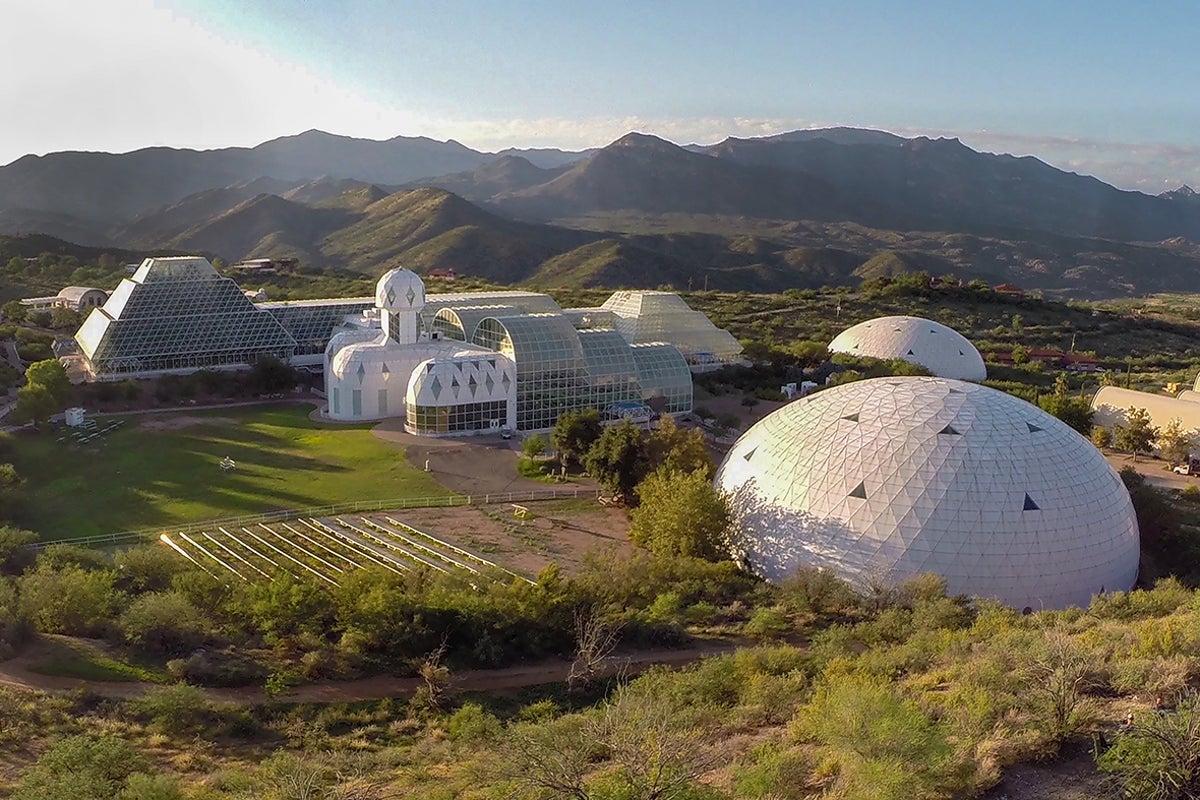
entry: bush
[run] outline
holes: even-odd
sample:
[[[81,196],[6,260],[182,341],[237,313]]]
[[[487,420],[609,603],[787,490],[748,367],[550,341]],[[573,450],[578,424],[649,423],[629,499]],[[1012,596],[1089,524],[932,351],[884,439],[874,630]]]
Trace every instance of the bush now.
[[[11,796],[12,800],[102,800],[115,797],[129,776],[143,767],[143,760],[127,742],[113,737],[99,738],[81,735],[62,739],[41,755],[35,765],[23,775]]]
[[[122,590],[137,594],[153,591],[160,592],[169,589],[175,575],[187,571],[187,566],[175,553],[160,545],[154,544],[130,548],[119,552],[115,558],[118,585]]]
[[[447,732],[453,741],[470,745],[484,744],[498,740],[502,734],[503,728],[498,718],[475,703],[467,703],[455,711],[447,721]]]
[[[127,643],[142,651],[159,654],[176,654],[192,650],[204,643],[210,632],[209,621],[185,596],[174,592],[148,593],[135,598],[118,619],[117,626]]]
[[[87,571],[77,567],[69,566],[59,570],[41,567],[20,577],[18,581],[21,608],[39,631],[79,636],[98,636],[105,632],[120,599],[120,593],[114,588],[114,573],[107,571]]]
[[[791,630],[793,626],[788,618],[776,608],[760,607],[753,612],[745,627],[747,633],[755,637],[774,639],[782,637]]]
[[[202,690],[186,683],[152,689],[131,704],[138,715],[148,720],[152,726],[161,731],[179,734],[188,733],[204,726],[211,720],[212,708]]]
[[[859,599],[850,586],[832,572],[821,568],[801,565],[793,574],[782,581],[778,590],[778,597],[783,606],[794,612],[821,615],[844,615],[853,611],[859,606]]]
[[[22,572],[34,563],[35,553],[29,546],[38,539],[34,532],[3,526],[0,529],[0,574],[7,575],[16,575]]]
[[[175,679],[195,685],[214,687],[237,687],[262,685],[267,675],[266,670],[261,665],[238,654],[226,652],[212,653],[200,652],[183,659],[170,660],[167,664],[168,673]]]

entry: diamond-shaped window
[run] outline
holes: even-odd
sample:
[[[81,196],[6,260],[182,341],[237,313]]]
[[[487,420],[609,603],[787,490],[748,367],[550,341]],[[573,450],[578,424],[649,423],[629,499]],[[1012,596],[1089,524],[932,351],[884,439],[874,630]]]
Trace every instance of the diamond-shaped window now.
[[[442,386],[439,377],[435,376],[431,382],[430,387],[435,400],[439,399],[442,391]]]
[[[473,398],[476,395],[478,384],[474,376],[470,376],[468,380],[468,387]]]
[[[416,296],[413,287],[409,286],[406,293],[406,298],[410,307],[413,305]]]
[[[502,381],[505,391],[508,392],[511,386],[511,380],[508,374],[506,372],[502,377]]]
[[[361,363],[360,363],[356,372],[360,385],[363,381],[366,373],[365,366]]]
[[[386,293],[386,298],[389,305],[393,305],[395,303],[396,295],[393,287],[389,287]]]
[[[488,392],[490,395],[494,390],[495,382],[490,374],[485,376],[484,382]]]
[[[381,367],[381,372],[384,374],[390,374],[390,371],[386,363],[383,363]]]

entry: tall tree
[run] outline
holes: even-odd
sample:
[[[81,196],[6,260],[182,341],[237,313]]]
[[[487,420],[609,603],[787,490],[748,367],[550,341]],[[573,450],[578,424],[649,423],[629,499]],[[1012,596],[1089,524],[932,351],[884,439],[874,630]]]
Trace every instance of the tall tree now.
[[[707,473],[702,468],[686,473],[663,468],[653,473],[637,487],[640,503],[631,516],[630,538],[635,542],[658,554],[697,557],[715,561],[729,558],[728,534],[731,521],[731,513],[725,497],[713,486]]]
[[[1187,463],[1194,446],[1195,432],[1185,430],[1181,419],[1176,416],[1160,429],[1155,443],[1162,457],[1172,465]]]
[[[65,405],[70,396],[70,383],[64,366],[55,358],[33,362],[26,370],[25,377],[28,386],[38,385],[44,387],[53,399],[54,403],[60,406]]]
[[[30,384],[18,390],[16,405],[12,413],[14,420],[20,422],[32,422],[35,427],[39,425],[57,411],[59,407],[51,393],[43,386],[39,384]]]
[[[1093,425],[1093,412],[1088,401],[1081,398],[1072,398],[1065,394],[1058,394],[1057,387],[1054,394],[1043,396],[1038,399],[1039,407],[1064,422],[1082,435],[1089,436]]]
[[[650,435],[647,445],[647,453],[651,470],[663,469],[687,473],[702,469],[707,479],[711,479],[715,472],[715,466],[704,439],[702,431],[697,428],[688,429],[679,427],[672,417],[665,416],[660,419],[658,429]]]
[[[628,499],[633,497],[634,488],[640,483],[647,473],[648,462],[643,434],[628,419],[620,424],[606,428],[587,453],[585,465],[592,477],[610,491]]]
[[[1147,409],[1130,406],[1126,413],[1126,424],[1116,426],[1114,438],[1114,444],[1116,448],[1132,453],[1135,461],[1139,453],[1149,453],[1159,432],[1152,424],[1150,415]]]
[[[564,467],[572,460],[582,463],[588,451],[603,432],[599,411],[595,409],[585,409],[577,411],[569,411],[560,416],[551,435],[551,442],[559,453]]]

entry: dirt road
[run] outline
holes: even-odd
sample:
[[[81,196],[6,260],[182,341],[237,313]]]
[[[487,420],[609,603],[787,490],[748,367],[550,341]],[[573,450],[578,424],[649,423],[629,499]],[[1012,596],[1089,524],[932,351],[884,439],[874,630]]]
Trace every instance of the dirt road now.
[[[41,675],[28,668],[38,660],[39,655],[27,653],[0,663],[0,686],[54,693],[61,693],[84,689],[108,698],[138,698],[159,685],[147,682],[90,681],[76,678]],[[565,681],[570,665],[567,661],[553,660],[491,670],[466,670],[452,674],[450,692],[498,692]],[[421,683],[420,679],[377,676],[358,680],[321,682],[297,687],[285,697],[287,701],[305,703],[340,703],[410,696]],[[740,644],[731,640],[707,640],[688,648],[638,651],[612,656],[603,671],[603,675],[636,674],[657,665],[676,667],[688,665],[708,656],[731,652]],[[261,687],[230,688],[207,688],[203,690],[211,701],[251,705],[263,703],[268,699]]]

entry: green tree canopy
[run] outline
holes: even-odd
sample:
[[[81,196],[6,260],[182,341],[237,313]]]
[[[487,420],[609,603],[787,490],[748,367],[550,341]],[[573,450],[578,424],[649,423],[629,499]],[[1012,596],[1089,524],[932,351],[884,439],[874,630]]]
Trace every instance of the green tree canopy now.
[[[575,411],[569,411],[560,416],[551,435],[551,442],[558,451],[565,467],[569,460],[582,463],[587,453],[596,440],[600,438],[603,431],[599,412],[594,408]]]
[[[6,320],[19,323],[24,322],[27,316],[27,308],[17,300],[11,300],[0,306],[0,311]],[[21,261],[21,267],[25,266]]]
[[[729,533],[731,515],[727,500],[711,483],[707,472],[701,468],[687,473],[664,468],[652,473],[636,488],[641,502],[631,515],[630,537],[633,541],[657,554],[697,557],[715,561],[729,558]]]
[[[650,436],[647,443],[647,454],[650,470],[663,469],[687,473],[699,470],[703,471],[707,479],[711,479],[716,472],[702,432],[699,428],[680,428],[671,416],[663,416],[659,422],[659,426]]]
[[[1132,453],[1135,459],[1139,453],[1149,453],[1159,433],[1158,429],[1152,425],[1151,417],[1147,409],[1130,406],[1126,413],[1126,424],[1116,426],[1114,437],[1114,446],[1118,449]]]
[[[628,499],[633,497],[635,487],[640,483],[648,472],[647,446],[642,434],[628,419],[620,424],[606,428],[587,453],[585,465],[590,475],[605,488]]]
[[[25,374],[27,385],[32,386],[42,386],[48,391],[57,405],[65,405],[70,396],[70,383],[64,366],[56,359],[46,359],[31,364],[27,369]]]
[[[1184,429],[1182,421],[1179,417],[1174,417],[1160,429],[1156,438],[1155,443],[1163,458],[1171,464],[1178,464],[1187,463],[1194,446],[1194,432]]]
[[[524,455],[531,459],[537,458],[544,454],[547,448],[547,440],[543,435],[536,433],[525,438],[522,444],[522,451]]]
[[[1081,398],[1072,398],[1064,393],[1060,394],[1056,388],[1056,393],[1038,398],[1038,406],[1065,423],[1085,437],[1090,435],[1093,424],[1093,412],[1088,401]]]
[[[36,426],[45,421],[60,408],[52,393],[40,384],[31,384],[18,389],[16,405],[12,413],[14,421],[21,422],[32,422]]]

